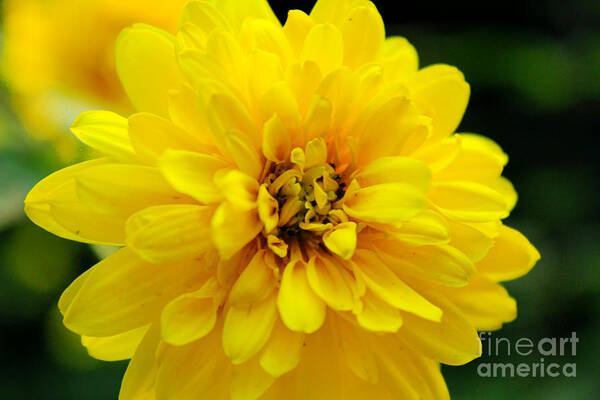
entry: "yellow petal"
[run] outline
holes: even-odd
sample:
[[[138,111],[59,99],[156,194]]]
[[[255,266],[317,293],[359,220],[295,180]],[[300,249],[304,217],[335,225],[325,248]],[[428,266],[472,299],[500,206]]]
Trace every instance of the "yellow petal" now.
[[[518,199],[518,195],[515,190],[511,182],[507,179],[501,176],[490,182],[488,182],[488,186],[499,193],[503,196],[508,207],[509,211],[512,211],[516,205]]]
[[[160,330],[157,324],[153,324],[144,336],[126,370],[121,386],[119,394],[119,400],[136,400],[145,399],[144,395],[153,390],[156,374],[156,364],[155,360],[157,347],[160,340]]]
[[[220,170],[215,175],[214,180],[217,186],[221,191],[225,198],[234,206],[242,210],[250,210],[257,207],[257,199],[259,188],[258,182],[253,178],[238,170]]]
[[[315,166],[321,166],[327,164],[327,147],[324,140],[321,138],[317,138],[312,140],[307,143],[305,149],[305,153],[306,159],[304,167],[305,169],[309,169]]]
[[[404,96],[398,96],[390,99],[379,107],[365,120],[364,125],[358,125],[355,129],[360,134],[359,143],[360,149],[358,161],[360,165],[364,165],[377,158],[387,156],[399,154],[404,145],[418,127],[421,122],[416,109]]]
[[[269,388],[275,380],[273,376],[265,372],[258,363],[256,358],[241,365],[234,365],[232,370],[231,391],[231,400],[255,400],[261,397]]]
[[[502,195],[486,186],[477,183],[464,181],[458,181],[454,182],[441,182],[433,184],[433,189],[428,195],[429,199],[438,206],[441,212],[451,218],[466,222],[486,222],[504,218],[508,216],[508,207]]]
[[[79,199],[75,177],[80,172],[92,167],[107,164],[108,160],[104,159],[99,159],[76,164],[53,173],[35,185],[25,199],[25,212],[29,219],[37,225],[61,237],[86,243],[122,245],[125,241],[125,217],[107,215],[93,210]]]
[[[175,191],[162,176],[158,168],[129,164],[105,164],[88,168],[76,174],[77,192],[81,200],[95,210],[111,215],[128,217],[135,212],[154,205],[185,203],[190,202],[190,198]]]
[[[426,356],[442,363],[450,365],[461,365],[481,356],[481,344],[477,332],[457,308],[446,299],[441,296],[435,296],[435,303],[444,310],[441,322],[431,322],[413,315],[403,314],[404,324],[398,334],[409,347]]]
[[[386,230],[398,240],[404,243],[416,245],[438,244],[447,243],[450,238],[449,228],[446,219],[438,213],[432,210],[426,210],[403,222],[399,226]]]
[[[395,307],[408,312],[433,321],[439,321],[442,315],[442,311],[402,281],[384,264],[380,260],[374,252],[368,250],[358,249],[352,259],[355,270],[362,278],[367,286],[379,297],[386,302]]]
[[[188,260],[197,258],[211,248],[209,223],[213,210],[205,206],[193,205],[165,205],[147,208],[131,216],[127,221],[126,227],[127,237],[127,246],[145,260],[154,263]]]
[[[385,30],[383,21],[380,14],[371,2],[367,6],[354,8],[346,17],[340,28],[343,37],[344,45],[344,64],[353,67],[357,67],[368,62],[373,61],[383,45],[385,38]]]
[[[297,62],[289,65],[285,73],[285,78],[297,101],[299,110],[302,115],[307,115],[307,110],[312,98],[320,84],[322,79],[322,74],[320,68],[315,62],[309,61]]]
[[[207,146],[201,142],[193,135],[179,128],[168,120],[158,116],[148,113],[137,113],[129,117],[129,136],[137,154],[154,163],[167,149],[182,150],[190,150],[203,151]]]
[[[202,29],[207,37],[214,29],[221,28],[229,29],[229,23],[223,14],[209,1],[191,1],[186,4],[182,12],[179,23],[181,26],[185,24],[190,23]]]
[[[419,60],[417,52],[412,44],[408,42],[405,38],[397,36],[387,37],[384,43],[382,50],[382,59],[380,60],[386,81],[405,81],[410,78],[413,74],[417,72],[419,64]]]
[[[327,258],[327,256],[315,256],[308,262],[306,270],[309,284],[314,292],[333,309],[343,311],[347,311],[352,310],[355,304],[355,286],[354,279],[343,266]]]
[[[89,111],[81,114],[76,118],[71,127],[71,132],[80,140],[87,145],[109,156],[124,159],[128,159],[135,158],[135,154],[128,136],[128,130],[127,119],[117,114],[107,111]]]
[[[271,21],[254,19],[256,20],[247,20],[242,26],[240,34],[241,40],[249,51],[258,50],[267,52],[276,55],[283,66],[287,65],[293,57],[293,51],[278,21],[276,24]]]
[[[500,284],[491,281],[481,276],[476,276],[469,281],[469,285],[462,288],[450,289],[445,289],[444,294],[452,303],[458,307],[468,321],[479,331],[490,331],[500,329],[503,323],[511,322],[517,317],[517,307],[516,302]]]
[[[248,75],[251,97],[259,99],[273,86],[284,79],[284,71],[279,57],[272,53],[261,50],[253,50],[249,56]]]
[[[320,137],[325,137],[328,133],[331,124],[332,112],[332,105],[330,101],[319,95],[317,95],[312,98],[304,121],[304,131],[305,141]]]
[[[288,13],[287,19],[283,28],[283,31],[287,38],[296,57],[300,56],[306,36],[315,23],[313,19],[301,10],[290,10]]]
[[[317,64],[320,68],[322,73],[325,75],[342,65],[344,54],[344,47],[342,34],[338,28],[330,24],[320,24],[313,27],[309,32],[304,42],[302,57],[302,61],[311,61]]]
[[[254,256],[237,279],[229,294],[229,301],[232,306],[242,309],[250,306],[254,303],[264,300],[266,296],[270,294],[274,288],[276,283],[273,270],[266,262],[265,257],[268,256],[266,250],[260,250]]]
[[[508,161],[508,157],[496,143],[485,137],[473,134],[461,134],[461,150],[457,155],[452,162],[436,175],[436,180],[465,180],[481,182],[489,182],[499,177],[504,167]]]
[[[278,116],[275,115],[265,123],[263,129],[263,135],[262,150],[265,157],[269,160],[276,163],[281,162],[287,159],[290,153],[291,147],[291,143],[290,136],[282,122]]]
[[[427,113],[433,119],[434,131],[432,136],[436,139],[443,139],[455,131],[463,117],[470,96],[470,87],[464,80],[463,74],[455,68],[445,65],[432,65],[417,72],[407,83],[413,101]]]
[[[187,151],[167,150],[160,159],[160,164],[161,170],[168,182],[178,191],[189,195],[204,203],[211,203],[219,201],[224,197],[214,182],[214,174],[219,170],[229,166],[226,162],[219,158],[212,156]]]
[[[369,347],[368,343],[364,339],[364,335],[360,328],[339,317],[335,319],[335,324],[339,338],[340,343],[345,361],[348,366],[356,376],[365,381],[375,385],[378,381],[378,368],[376,360]]]
[[[267,189],[265,183],[259,187],[258,202],[258,214],[261,221],[264,225],[264,229],[266,233],[270,233],[274,229],[276,228],[279,222],[279,208],[277,200],[269,193]]]
[[[431,178],[431,173],[429,167],[423,162],[406,157],[382,157],[375,160],[365,167],[361,169],[356,178],[362,187],[386,183],[405,183],[416,187],[425,192],[428,190]]]
[[[292,261],[285,267],[282,278],[277,301],[278,308],[283,322],[290,330],[298,332],[312,333],[318,330],[322,325],[325,319],[326,311],[325,303],[320,299],[310,287],[305,264],[300,261]]]
[[[198,141],[204,144],[208,144],[212,143],[212,138],[208,127],[208,123],[198,111],[199,107],[197,94],[189,87],[184,85],[179,88],[169,91],[169,110],[170,120],[178,127],[187,132]]]
[[[286,133],[289,135],[297,130],[300,123],[301,117],[298,110],[298,104],[290,87],[286,82],[280,82],[275,84],[270,88],[264,94],[260,99],[259,104],[260,110],[263,120],[269,120],[273,115],[277,115],[289,133]]]
[[[305,334],[301,332],[295,332],[290,330],[278,319],[274,327],[271,335],[259,359],[261,367],[268,373],[276,378],[294,369],[299,364],[300,360]]]
[[[148,326],[144,326],[113,336],[100,337],[82,336],[81,340],[83,345],[87,350],[90,356],[103,361],[118,361],[132,358],[136,350],[149,328]]]
[[[368,330],[376,332],[397,332],[402,325],[403,321],[400,311],[374,294],[369,289],[361,299],[361,305],[355,312],[359,325]]]
[[[466,285],[470,276],[474,274],[475,268],[471,261],[461,252],[451,246],[445,245],[434,245],[412,246],[403,245],[394,240],[381,240],[374,243],[378,253],[389,268],[401,276],[407,276],[437,283],[441,285],[457,287]]]
[[[264,167],[264,160],[258,149],[254,146],[246,135],[238,131],[230,131],[226,134],[225,139],[227,148],[230,155],[241,171],[255,179],[259,179]]]
[[[213,137],[226,135],[232,132],[238,132],[244,136],[244,140],[250,144],[252,148],[257,148],[261,145],[260,134],[255,122],[244,105],[237,99],[234,96],[224,93],[213,94],[209,102],[207,112],[211,121],[213,132]]]
[[[357,234],[357,227],[355,222],[345,222],[335,226],[335,227],[327,232],[323,236],[323,242],[328,249],[342,258],[346,260],[351,258],[356,248]]]
[[[464,253],[471,261],[476,262],[482,259],[489,251],[494,244],[494,240],[471,226],[455,221],[448,221],[451,239],[449,244]]]
[[[178,87],[181,78],[175,59],[175,49],[173,39],[169,34],[156,28],[138,24],[131,28],[127,28],[120,33],[116,46],[116,69],[125,91],[137,110],[150,112],[162,116],[168,116],[168,91]]]
[[[221,257],[225,259],[229,259],[249,242],[256,237],[262,228],[262,224],[259,219],[256,211],[246,211],[237,209],[229,203],[222,203],[215,212],[211,221],[211,231],[213,242]]]
[[[275,322],[277,318],[277,312],[276,301],[277,295],[275,290],[268,297],[260,301],[241,308],[231,307],[227,313],[223,329],[223,347],[226,354],[234,365],[241,364],[253,357],[260,351],[270,337]]]
[[[211,278],[203,287],[196,291],[179,296],[166,305],[162,311],[160,320],[161,326],[161,336],[164,341],[172,345],[181,346],[197,340],[205,336],[211,332],[215,325],[217,317],[217,310],[219,306],[219,301],[216,297],[218,292],[218,287],[215,280]]]
[[[451,400],[438,363],[412,350],[394,335],[383,335],[375,338],[370,342],[372,350],[378,360],[380,375],[380,381],[389,389],[392,399],[420,399]]]
[[[165,346],[158,367],[158,372],[156,376],[156,399],[192,399],[197,398],[220,399],[228,398],[230,390],[231,363],[223,352],[221,343],[222,329],[217,325],[209,334],[198,340],[183,346]]]
[[[457,134],[456,134],[427,146],[423,146],[412,155],[413,158],[420,160],[428,164],[432,172],[435,174],[444,169],[456,158],[460,151],[462,146],[462,136]]]
[[[384,223],[389,223],[400,222],[414,216],[424,209],[426,205],[425,197],[422,192],[413,186],[400,183],[391,183],[387,184],[381,184],[362,188],[350,194],[344,203],[343,208],[347,215],[360,220]]]
[[[145,325],[157,319],[163,306],[179,294],[200,284],[204,278],[202,263],[194,262],[171,264],[149,264],[127,249],[122,249],[95,265],[64,313],[64,324],[74,332],[88,336],[112,336]]]
[[[217,9],[221,12],[234,28],[239,29],[246,18],[253,18],[267,20],[279,26],[279,21],[273,12],[267,0],[248,0],[240,3],[238,0],[219,0],[215,5]]]
[[[330,22],[334,24],[339,25],[353,7],[364,5],[368,1],[358,0],[317,0],[310,14],[310,15],[315,21],[322,22]]]
[[[506,226],[501,226],[500,234],[495,240],[494,245],[483,259],[475,264],[478,272],[495,281],[505,281],[517,278],[529,272],[541,257],[539,253],[526,237],[516,230]]]

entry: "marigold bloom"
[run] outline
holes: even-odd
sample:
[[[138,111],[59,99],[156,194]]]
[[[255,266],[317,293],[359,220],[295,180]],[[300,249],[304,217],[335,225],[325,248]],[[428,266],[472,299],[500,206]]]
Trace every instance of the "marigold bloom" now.
[[[374,4],[365,0],[319,0],[310,15],[294,9],[282,28],[265,0],[196,1],[186,5],[176,37],[144,24],[123,30],[116,45],[116,68],[127,94],[139,112],[126,118],[105,110],[81,113],[71,129],[79,139],[106,156],[57,171],[38,184],[26,199],[26,213],[37,224],[62,237],[83,242],[124,246],[75,280],[59,300],[66,327],[79,334],[92,356],[107,360],[131,359],[121,389],[120,400],[143,399],[443,399],[449,396],[438,364],[463,365],[482,354],[477,331],[496,329],[516,316],[516,303],[499,283],[528,273],[540,255],[521,233],[502,224],[517,200],[512,185],[500,175],[508,158],[495,142],[475,134],[454,134],[466,107],[470,89],[459,70],[443,64],[419,69],[415,49],[402,37],[385,38],[384,24]]]
[[[3,2],[4,11],[2,65],[2,74],[12,92],[14,105],[31,134],[40,139],[52,140],[53,144],[67,157],[74,149],[72,139],[65,132],[75,116],[91,106],[110,109],[125,113],[134,111],[121,86],[114,68],[114,44],[120,31],[131,24],[141,22],[152,24],[172,32],[176,31],[178,18],[187,0],[7,0]]]

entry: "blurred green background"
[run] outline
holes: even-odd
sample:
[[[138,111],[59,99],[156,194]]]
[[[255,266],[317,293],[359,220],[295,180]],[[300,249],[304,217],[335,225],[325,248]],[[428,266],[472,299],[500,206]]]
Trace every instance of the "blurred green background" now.
[[[460,131],[483,133],[497,141],[512,158],[504,174],[512,180],[521,198],[507,223],[520,229],[539,249],[543,258],[529,275],[506,285],[519,304],[519,317],[492,337],[508,337],[513,343],[519,338],[568,337],[575,331],[579,339],[576,357],[546,357],[545,362],[577,363],[577,377],[481,378],[476,369],[481,362],[539,363],[540,354],[529,356],[487,356],[464,367],[445,367],[444,371],[453,399],[600,399],[600,385],[596,363],[600,356],[600,244],[598,151],[600,143],[600,3],[596,0],[563,1],[545,0],[533,2],[497,2],[476,4],[467,1],[431,2],[420,4],[376,1],[390,34],[405,35],[419,50],[422,65],[444,62],[461,68],[473,89],[470,104]],[[0,87],[0,281],[0,397],[7,399],[115,399],[126,363],[106,363],[90,359],[75,336],[62,327],[56,305],[60,293],[74,277],[95,263],[98,256],[87,246],[56,238],[27,222],[22,211],[22,199],[35,182],[61,166],[52,147],[29,139],[8,103],[6,87]],[[312,1],[272,2],[280,18],[290,8],[310,9]]]

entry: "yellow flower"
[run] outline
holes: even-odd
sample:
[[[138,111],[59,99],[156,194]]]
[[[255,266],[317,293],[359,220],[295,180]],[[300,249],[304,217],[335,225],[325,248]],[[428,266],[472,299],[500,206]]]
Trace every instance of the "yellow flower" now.
[[[146,22],[175,33],[178,19],[186,0],[7,0],[2,3],[4,8],[2,74],[13,93],[13,103],[31,134],[38,139],[51,140],[67,159],[75,150],[74,142],[65,132],[75,115],[91,106],[111,109],[126,113],[133,110],[122,89],[114,69],[114,43],[120,31],[134,22]]]
[[[516,303],[499,283],[528,273],[540,255],[521,233],[502,224],[517,200],[513,186],[500,175],[508,158],[494,142],[476,134],[454,134],[468,102],[469,87],[459,70],[443,64],[419,69],[416,50],[402,37],[385,38],[384,24],[373,3],[365,0],[319,0],[310,15],[294,9],[282,28],[265,0],[196,2],[186,5],[176,37],[144,24],[124,30],[117,41],[116,68],[123,86],[138,112],[126,118],[105,110],[81,113],[71,130],[83,142],[106,156],[65,168],[42,180],[26,198],[26,213],[38,225],[64,238],[85,242],[124,246],[75,280],[59,300],[66,327],[79,334],[92,356],[109,361],[132,358],[124,378],[119,399],[292,399],[444,399],[449,397],[438,363],[457,365],[471,361],[482,353],[477,331],[496,329],[516,316]]]

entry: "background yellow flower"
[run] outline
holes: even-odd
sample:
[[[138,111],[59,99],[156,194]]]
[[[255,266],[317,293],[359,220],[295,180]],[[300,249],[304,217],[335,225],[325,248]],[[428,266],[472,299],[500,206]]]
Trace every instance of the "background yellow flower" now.
[[[135,0],[131,1],[103,0],[8,0],[3,3],[4,13],[2,62],[2,75],[12,92],[12,100],[28,130],[36,138],[53,140],[53,146],[66,157],[73,157],[77,150],[71,137],[65,132],[75,116],[81,111],[91,106],[129,112],[132,108],[124,93],[114,70],[114,46],[116,38],[122,28],[138,22],[148,23],[173,32],[185,0]]]

